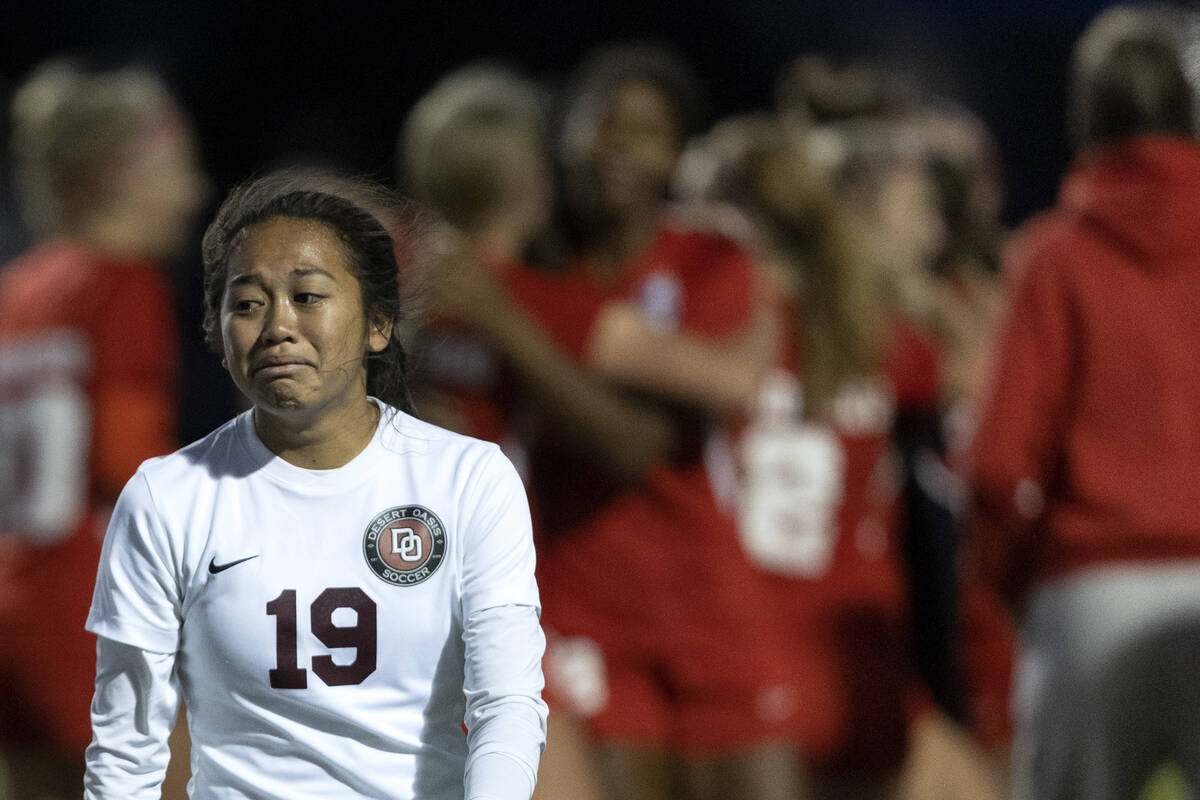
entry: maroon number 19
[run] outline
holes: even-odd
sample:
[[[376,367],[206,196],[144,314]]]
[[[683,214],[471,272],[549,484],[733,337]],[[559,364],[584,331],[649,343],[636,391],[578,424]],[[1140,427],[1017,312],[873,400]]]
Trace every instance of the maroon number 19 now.
[[[377,608],[375,602],[359,588],[355,587],[326,588],[313,602],[310,609],[310,628],[315,637],[329,648],[355,648],[355,659],[349,664],[339,665],[328,655],[313,656],[312,670],[329,686],[352,685],[359,684],[375,671],[377,662]],[[298,666],[297,617],[297,590],[288,589],[266,604],[266,614],[276,617],[276,667],[267,671],[271,687],[279,689],[307,689],[307,670]],[[340,626],[333,623],[333,612],[339,608],[350,608],[358,614],[356,624],[349,626]]]

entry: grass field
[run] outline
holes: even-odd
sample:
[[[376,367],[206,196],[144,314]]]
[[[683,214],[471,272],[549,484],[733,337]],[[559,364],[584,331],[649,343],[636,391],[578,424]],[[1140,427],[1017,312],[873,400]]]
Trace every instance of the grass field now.
[[[1148,784],[1140,800],[1189,800],[1190,796],[1179,769],[1171,765],[1165,765],[1157,771]]]

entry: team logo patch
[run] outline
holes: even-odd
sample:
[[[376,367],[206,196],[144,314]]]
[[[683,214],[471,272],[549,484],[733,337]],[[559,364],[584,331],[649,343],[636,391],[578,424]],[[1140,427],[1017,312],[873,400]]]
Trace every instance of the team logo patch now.
[[[397,586],[410,586],[424,582],[436,572],[445,556],[446,548],[445,530],[439,518],[431,511],[419,505],[393,507],[376,515],[366,529],[363,542],[364,555],[369,566],[380,579]]]

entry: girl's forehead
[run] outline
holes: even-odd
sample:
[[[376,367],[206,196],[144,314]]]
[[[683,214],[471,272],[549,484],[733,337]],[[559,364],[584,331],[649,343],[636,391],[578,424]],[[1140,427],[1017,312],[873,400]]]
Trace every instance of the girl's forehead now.
[[[325,274],[336,279],[349,275],[344,242],[334,228],[318,220],[279,216],[260,221],[246,229],[230,257],[228,281],[232,281],[238,274],[267,271],[278,274]]]

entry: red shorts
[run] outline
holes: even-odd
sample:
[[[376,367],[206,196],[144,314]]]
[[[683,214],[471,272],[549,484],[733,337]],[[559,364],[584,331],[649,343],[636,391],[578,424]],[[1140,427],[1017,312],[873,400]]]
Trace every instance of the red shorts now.
[[[813,591],[813,585],[781,578],[771,578],[775,607],[786,624],[781,643],[787,651],[788,681],[796,687],[800,700],[800,712],[795,719],[794,741],[816,767],[833,772],[892,772],[900,767],[907,749],[910,701],[913,671],[907,625],[901,602],[886,605],[875,598],[856,600],[852,597],[817,597],[826,587]]]
[[[6,555],[19,561],[17,568],[10,574],[0,612],[0,701],[0,741],[81,754],[91,740],[90,706],[94,690],[96,662],[96,637],[84,629],[91,599],[101,543],[90,534],[76,536],[52,548],[20,548],[22,552]]]
[[[594,740],[665,750],[687,757],[704,757],[734,752],[767,741],[787,740],[797,705],[796,693],[784,682],[771,677],[779,672],[777,660],[759,660],[749,642],[721,637],[710,643],[661,642],[656,645],[601,633],[590,636],[578,631],[566,636],[554,635],[547,651],[546,666],[548,693],[557,704],[583,718]]]
[[[910,702],[913,669],[907,631],[893,610],[864,605],[840,607],[829,612],[827,625],[832,637],[831,661],[839,677],[843,719],[842,732],[834,748],[818,761],[818,766],[834,772],[889,773],[900,768],[907,752]]]
[[[549,638],[545,667],[548,694],[563,707],[584,719],[594,740],[666,750],[686,757],[704,757],[734,752],[767,741],[789,740],[801,700],[789,683],[778,631],[760,595],[749,584],[734,592],[723,586],[712,596],[681,596],[649,589],[639,594],[643,606],[638,612],[609,608],[617,603],[604,601],[580,587],[547,580],[543,585],[544,622]]]

